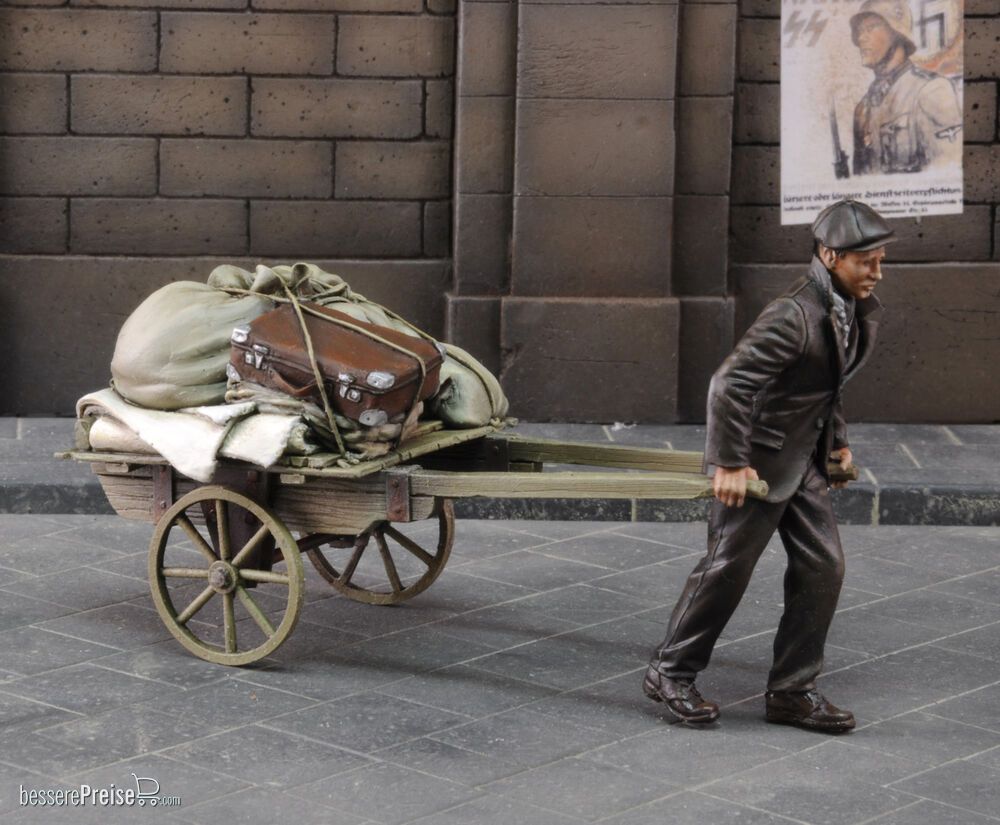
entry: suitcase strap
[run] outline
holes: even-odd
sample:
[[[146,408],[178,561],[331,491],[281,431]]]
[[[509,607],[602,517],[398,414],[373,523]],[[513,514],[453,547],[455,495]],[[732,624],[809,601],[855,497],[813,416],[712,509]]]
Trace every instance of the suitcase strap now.
[[[416,353],[367,329],[330,316],[300,304],[297,296],[287,285],[283,284],[284,291],[296,314],[306,347],[307,353],[329,426],[334,435],[340,453],[346,453],[328,398],[322,372],[319,367],[310,335],[303,314],[308,314],[327,322],[361,333],[374,340],[415,360],[420,371],[420,380],[419,387],[424,387],[427,375],[427,366],[424,360]],[[414,397],[414,404],[407,413],[409,414],[420,400],[419,390]]]
[[[311,369],[318,389],[329,428],[333,434],[340,454],[345,455],[347,451],[345,447],[329,401],[322,372],[319,367],[312,341],[305,322],[304,313],[361,333],[416,360],[420,370],[420,387],[426,382],[427,370],[426,363],[419,355],[368,330],[326,315],[316,311],[307,306],[303,307],[294,291],[282,280],[282,287],[286,297],[282,298],[276,295],[267,295],[271,300],[281,303],[288,302],[293,306],[305,343]],[[421,338],[438,346],[434,338],[391,311],[380,305],[370,302],[383,311],[390,317],[411,329]],[[231,287],[224,289],[227,293],[251,295],[256,294],[249,290]],[[414,402],[414,407],[419,401],[419,391]]]
[[[297,317],[306,347],[309,360],[322,402],[325,416],[329,427],[334,436],[340,454],[345,456],[346,450],[328,398],[322,374],[319,368],[311,338],[307,329],[301,306],[293,291],[282,282],[283,288],[291,303]]]

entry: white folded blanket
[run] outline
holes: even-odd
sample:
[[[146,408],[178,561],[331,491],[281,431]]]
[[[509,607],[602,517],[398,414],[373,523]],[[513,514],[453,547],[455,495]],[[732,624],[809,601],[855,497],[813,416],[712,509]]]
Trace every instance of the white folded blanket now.
[[[215,472],[219,456],[243,460],[261,467],[272,466],[286,450],[290,439],[305,426],[299,416],[257,412],[253,402],[189,408],[173,412],[145,408],[129,403],[109,387],[82,397],[77,403],[77,418],[110,418],[126,429],[109,424],[92,433],[91,446],[96,449],[135,451],[137,440],[169,461],[180,473],[202,482],[208,482]]]

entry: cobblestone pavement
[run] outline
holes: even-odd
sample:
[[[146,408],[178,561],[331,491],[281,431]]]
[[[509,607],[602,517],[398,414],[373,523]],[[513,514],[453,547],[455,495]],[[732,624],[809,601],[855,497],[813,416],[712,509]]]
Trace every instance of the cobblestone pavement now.
[[[848,575],[820,686],[835,702],[856,711],[859,729],[839,738],[764,723],[761,693],[780,607],[783,552],[771,546],[699,685],[724,705],[721,724],[701,732],[673,724],[639,690],[641,670],[704,540],[704,524],[459,521],[450,567],[428,591],[397,608],[361,605],[334,594],[307,564],[307,602],[293,637],[264,664],[234,670],[189,655],[168,634],[153,608],[145,578],[145,549],[152,528],[113,517],[0,515],[0,823],[380,823],[569,825],[596,821],[619,824],[971,825],[1000,821],[1000,527],[845,527]],[[20,807],[21,789],[133,788],[136,774],[181,806],[61,808]]]

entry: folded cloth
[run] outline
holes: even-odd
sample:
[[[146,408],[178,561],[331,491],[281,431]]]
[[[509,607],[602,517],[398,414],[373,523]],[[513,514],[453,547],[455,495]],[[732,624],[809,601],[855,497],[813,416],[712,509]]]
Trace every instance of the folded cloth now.
[[[236,458],[263,467],[274,465],[291,442],[300,439],[304,423],[297,415],[258,414],[254,403],[232,404],[190,408],[173,412],[145,408],[129,403],[113,389],[108,388],[82,397],[77,403],[77,415],[79,419],[109,417],[127,429],[122,435],[122,445],[134,444],[133,436],[163,457],[180,473],[201,482],[208,482],[213,476],[220,456]],[[117,428],[108,427],[100,431],[106,436]],[[100,444],[107,450],[109,443],[106,437]]]

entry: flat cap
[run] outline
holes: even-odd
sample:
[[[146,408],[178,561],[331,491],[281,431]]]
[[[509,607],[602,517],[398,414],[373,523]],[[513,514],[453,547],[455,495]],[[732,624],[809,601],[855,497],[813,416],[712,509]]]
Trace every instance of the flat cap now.
[[[894,232],[885,220],[873,209],[862,202],[846,199],[828,206],[818,216],[812,226],[813,237],[820,243],[831,249],[846,251],[866,251],[878,248],[896,239]]]

